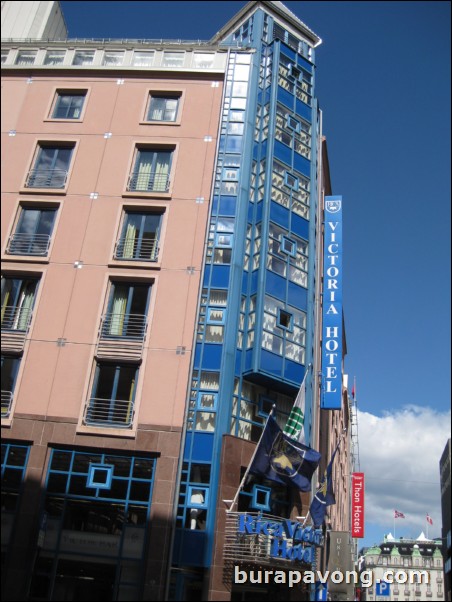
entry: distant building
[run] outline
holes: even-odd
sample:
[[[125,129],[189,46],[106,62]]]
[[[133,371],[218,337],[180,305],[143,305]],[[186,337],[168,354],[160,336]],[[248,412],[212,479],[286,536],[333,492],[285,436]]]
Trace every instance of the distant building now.
[[[60,5],[59,1],[19,1],[7,0],[1,2],[1,22],[2,40],[9,39],[31,39],[47,41],[54,40],[65,40],[67,37],[67,30],[63,14]]]
[[[443,550],[445,561],[444,569],[445,575],[445,582],[446,600],[451,600],[451,557],[452,553],[451,538],[451,439],[449,439],[446,445],[440,460],[440,474],[441,496],[442,522],[442,532]]]
[[[443,565],[443,559],[440,540],[427,540],[423,533],[415,540],[401,538],[397,540],[390,536],[385,536],[381,544],[367,549],[360,564],[360,570],[373,571],[373,585],[369,588],[363,586],[361,599],[369,601],[383,600],[390,601],[422,601],[431,600],[440,601],[445,600]],[[387,571],[392,571],[395,577],[400,570],[403,574],[402,581],[407,574],[407,583],[397,583],[395,578],[393,584],[385,581],[384,576]],[[418,575],[417,571],[423,571],[426,575]],[[410,583],[410,574],[414,583]]]

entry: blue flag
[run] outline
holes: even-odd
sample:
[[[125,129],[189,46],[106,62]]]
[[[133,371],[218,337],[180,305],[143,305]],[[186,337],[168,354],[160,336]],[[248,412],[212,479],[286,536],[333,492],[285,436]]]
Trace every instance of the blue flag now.
[[[332,471],[334,459],[340,445],[338,444],[325,471],[324,475],[310,506],[310,512],[315,528],[321,527],[324,521],[327,506],[332,505],[336,503],[335,496],[333,490],[332,475]]]
[[[311,491],[311,481],[313,474],[318,466],[321,456],[318,452],[292,439],[284,434],[271,414],[268,419],[250,467],[248,472],[261,475],[272,481],[296,488],[302,491]]]

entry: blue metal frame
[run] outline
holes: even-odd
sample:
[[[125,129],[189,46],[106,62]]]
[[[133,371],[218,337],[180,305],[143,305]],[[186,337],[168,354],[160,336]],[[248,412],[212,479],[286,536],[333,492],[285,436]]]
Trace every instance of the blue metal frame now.
[[[270,503],[271,489],[262,485],[254,484],[252,490],[252,499],[251,503],[252,507],[258,510],[265,511],[270,511]],[[258,497],[264,494],[264,502],[259,501]]]
[[[250,44],[258,51],[252,54],[247,96],[232,100],[232,90],[245,88],[245,81],[234,87],[235,62],[236,56],[234,48],[230,49],[217,160],[215,187],[211,206],[210,229],[203,280],[205,302],[201,298],[200,323],[194,361],[192,385],[189,397],[188,421],[181,478],[174,563],[180,566],[210,566],[214,537],[219,479],[221,468],[217,460],[221,454],[224,434],[231,433],[231,421],[235,420],[237,436],[240,422],[244,423],[244,431],[255,434],[264,424],[262,405],[265,395],[258,401],[245,398],[246,386],[254,387],[253,395],[260,390],[276,396],[295,396],[305,371],[305,367],[286,357],[268,353],[274,363],[269,367],[260,336],[263,331],[264,303],[266,295],[275,297],[289,315],[290,307],[307,315],[306,332],[312,332],[316,206],[316,146],[311,144],[312,160],[307,159],[292,148],[279,146],[274,138],[277,102],[288,109],[301,130],[302,120],[311,125],[311,140],[316,140],[317,106],[310,107],[312,89],[297,98],[296,89],[292,95],[279,86],[279,62],[281,48],[294,65],[300,79],[312,78],[313,66],[307,59],[307,47],[305,42],[300,55],[277,39],[265,46],[264,23],[269,33],[273,23],[264,9],[258,8],[249,24],[248,32],[254,31]],[[288,268],[300,247],[290,236],[301,238],[309,243],[308,274],[308,290],[303,286],[274,274],[266,268],[270,220],[276,221],[287,234],[281,242],[282,249],[285,241],[294,245],[283,250]],[[192,532],[186,527],[189,492],[196,488],[190,477],[190,466],[197,461],[211,465],[210,492],[205,530]],[[194,431],[201,392],[200,375],[202,371],[212,371],[220,375],[218,388],[213,392],[217,397],[215,431]],[[216,346],[206,343],[204,326],[209,323],[210,289],[223,289],[229,291],[223,342]],[[302,189],[309,198],[309,220],[302,217],[304,209],[294,210],[272,201],[272,178],[275,160],[280,164],[290,202],[299,190],[296,201],[307,206]],[[233,232],[231,265],[215,265],[214,260],[214,247],[225,248],[218,236],[223,232]],[[257,110],[268,106],[268,136],[265,140],[255,129]],[[246,110],[244,136],[230,134],[229,122],[234,120],[234,112]],[[264,55],[274,62],[270,87],[264,74],[264,86],[259,88],[261,61]],[[225,166],[228,161],[238,169],[238,187],[231,187],[228,195],[222,193],[224,181],[236,181],[228,177]],[[258,269],[253,270],[252,262],[256,253],[255,237],[249,235],[249,229],[260,225],[260,259]],[[253,346],[247,347],[251,298],[256,299],[253,309],[255,341]],[[286,325],[280,324],[283,342],[294,330],[293,313],[291,323]],[[305,365],[311,360],[312,335],[305,345],[296,343],[300,347],[304,347]],[[264,191],[262,200],[258,197],[260,173],[264,164]],[[227,38],[234,44],[244,36],[240,27]],[[249,404],[245,418],[238,409],[242,399]],[[255,164],[255,195],[251,189],[251,175]],[[287,186],[287,176],[296,180],[300,186]],[[200,553],[195,559],[190,553],[196,544]],[[237,348],[238,332],[242,335],[242,346]],[[251,265],[244,267],[245,253]]]
[[[113,476],[114,465],[90,464],[87,480],[87,487],[91,487],[99,489],[105,489],[110,490]],[[106,477],[104,481],[100,480],[101,481],[96,480],[99,473],[103,473]]]

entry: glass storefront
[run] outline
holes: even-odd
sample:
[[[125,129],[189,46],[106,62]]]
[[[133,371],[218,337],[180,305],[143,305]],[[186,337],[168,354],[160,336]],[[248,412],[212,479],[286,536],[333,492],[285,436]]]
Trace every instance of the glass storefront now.
[[[144,573],[145,542],[149,526],[149,518],[155,469],[155,458],[58,449],[52,449],[47,477],[45,502],[41,520],[37,557],[33,573],[30,600],[140,600]]]

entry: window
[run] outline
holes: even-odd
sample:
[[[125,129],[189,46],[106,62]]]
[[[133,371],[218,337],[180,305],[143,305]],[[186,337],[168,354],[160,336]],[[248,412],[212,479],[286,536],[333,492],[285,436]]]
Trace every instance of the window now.
[[[120,282],[112,282],[107,312],[103,319],[102,336],[124,339],[133,339],[142,340],[145,336],[147,320],[147,311],[151,287],[147,284],[132,284]]]
[[[6,62],[9,54],[9,50],[1,50],[1,64],[7,63]]]
[[[66,92],[62,91],[58,91],[54,106],[51,115],[52,119],[71,119],[75,120],[80,119],[85,98],[86,92],[84,91],[70,91]]]
[[[89,466],[87,482],[87,487],[90,487],[100,489],[110,489],[113,475],[114,467],[113,465],[91,464]]]
[[[189,506],[193,508],[208,508],[208,498],[209,488],[205,486],[202,487],[198,486],[189,486],[188,491],[189,502]]]
[[[124,56],[124,51],[105,51],[103,60],[102,65],[105,66],[119,66],[123,64]]]
[[[14,521],[18,516],[19,504],[30,450],[30,446],[26,445],[17,445],[12,443],[2,442],[1,466],[2,488],[2,537],[4,550],[10,542],[13,532]]]
[[[20,50],[18,53],[15,63],[17,65],[30,65],[34,64],[37,55],[37,51],[35,50]]]
[[[145,67],[152,66],[154,62],[155,55],[154,51],[134,51],[133,58],[133,66]]]
[[[20,364],[20,358],[15,356],[1,355],[1,417],[5,418],[9,417],[11,410],[16,380]]]
[[[295,362],[304,364],[306,337],[306,314],[293,308],[286,309],[284,303],[267,295],[264,302],[263,330],[262,337],[262,347],[270,352],[275,353]]]
[[[297,256],[296,255],[297,246],[296,242],[283,236],[281,243],[281,251],[293,257]]]
[[[270,503],[271,489],[262,485],[254,484],[252,490],[252,498],[251,507],[261,511],[270,511]]]
[[[7,251],[9,254],[16,255],[46,256],[48,251],[56,214],[56,208],[42,208],[22,207],[14,234],[10,238]]]
[[[6,277],[2,277],[1,288],[1,329],[8,331],[14,330],[27,332],[31,319],[38,281],[36,278]]]
[[[285,185],[292,189],[296,191],[298,190],[299,183],[298,178],[287,172],[286,171],[285,178]]]
[[[142,148],[137,151],[134,169],[130,176],[128,188],[129,191],[158,192],[168,192],[169,188],[169,177],[172,155],[172,151],[157,149],[153,150]]]
[[[76,50],[74,56],[72,64],[75,66],[79,66],[92,65],[94,62],[95,50]]]
[[[156,459],[135,455],[102,453],[102,450],[87,452],[55,448],[50,450],[49,467],[47,473],[45,503],[43,509],[47,518],[47,529],[44,535],[43,549],[55,559],[55,565],[43,554],[35,564],[31,584],[31,599],[49,599],[54,588],[58,589],[61,598],[74,597],[74,592],[82,590],[84,599],[105,598],[115,600],[120,599],[137,600],[141,598],[145,563],[143,562],[148,534]],[[87,563],[83,557],[93,552],[93,546],[102,547],[104,559],[99,559],[99,563]]]
[[[293,317],[292,314],[281,309],[279,309],[278,315],[277,326],[284,329],[288,330],[292,330],[292,321]]]
[[[215,55],[206,53],[193,53],[193,68],[201,68],[206,69],[213,68]]]
[[[121,235],[116,245],[115,258],[125,260],[150,261],[156,261],[158,257],[158,246],[162,217],[162,213],[150,213],[126,212]]]
[[[132,425],[134,414],[134,403],[138,366],[131,364],[105,364],[97,364],[91,397],[86,408],[85,421],[87,425],[96,425],[112,427],[128,428]]]
[[[292,78],[297,80],[300,79],[301,75],[301,70],[297,67],[295,65],[291,64],[289,67],[289,77],[293,77]]]
[[[60,189],[64,188],[67,182],[67,178],[71,159],[74,147],[66,145],[48,145],[40,144],[35,159],[34,166],[29,172],[26,184],[26,188],[49,188]]]
[[[170,122],[176,122],[180,95],[151,95],[147,117],[147,121]]]
[[[301,129],[301,125],[299,121],[291,115],[287,115],[287,126],[288,128],[293,130],[298,133],[299,133]]]
[[[183,67],[184,63],[185,56],[185,52],[176,52],[164,51],[162,66],[167,67]]]
[[[59,65],[63,63],[64,61],[65,56],[66,52],[65,50],[48,50],[45,57],[44,61],[44,65]]]

